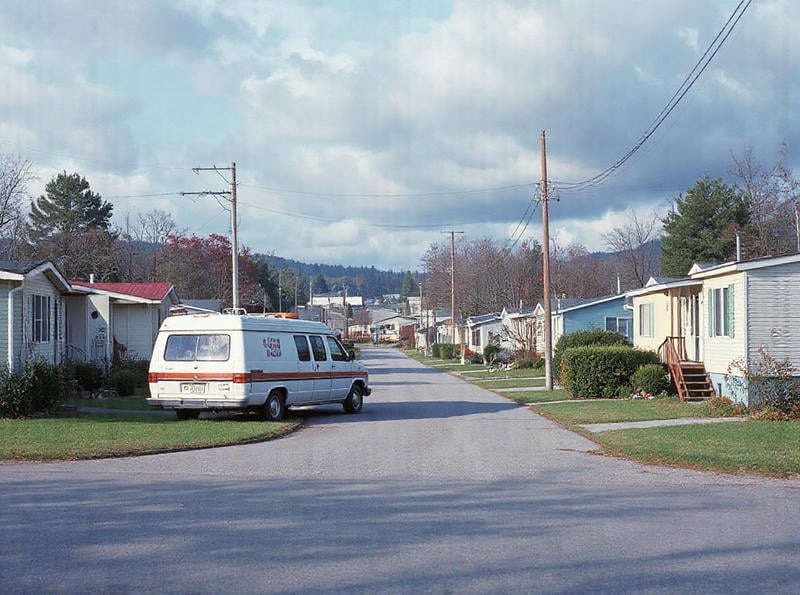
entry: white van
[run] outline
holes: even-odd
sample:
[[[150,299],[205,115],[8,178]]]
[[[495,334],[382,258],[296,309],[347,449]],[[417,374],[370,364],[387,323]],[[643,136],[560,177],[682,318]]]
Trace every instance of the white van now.
[[[330,328],[319,322],[246,315],[204,313],[169,317],[161,324],[151,359],[148,378],[150,395],[146,403],[154,408],[175,410],[180,420],[197,418],[201,411],[255,410],[266,420],[281,420],[287,407],[339,402],[349,414],[361,412],[364,397],[371,394],[367,369],[361,363],[354,361]]]

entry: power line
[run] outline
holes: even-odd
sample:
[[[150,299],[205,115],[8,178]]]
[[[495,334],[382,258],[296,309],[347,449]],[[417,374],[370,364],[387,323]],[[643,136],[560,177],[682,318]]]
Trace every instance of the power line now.
[[[596,175],[583,181],[575,182],[558,182],[558,188],[565,192],[577,192],[586,190],[602,183],[630,159],[645,143],[655,132],[671,113],[696,82],[724,44],[753,0],[741,0],[714,39],[664,107],[645,131],[637,143],[612,165]]]

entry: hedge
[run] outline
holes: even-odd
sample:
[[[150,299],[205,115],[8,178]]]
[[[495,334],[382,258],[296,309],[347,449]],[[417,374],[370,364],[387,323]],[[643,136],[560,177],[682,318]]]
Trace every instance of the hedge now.
[[[612,331],[597,329],[588,329],[562,335],[555,344],[552,363],[552,367],[554,374],[562,383],[566,382],[563,372],[562,361],[564,352],[568,349],[582,346],[601,345],[612,345],[631,346],[625,337],[616,332]]]
[[[655,352],[640,350],[624,346],[584,346],[564,350],[565,387],[574,398],[613,398],[631,393],[631,377],[638,368],[644,365],[660,363]]]

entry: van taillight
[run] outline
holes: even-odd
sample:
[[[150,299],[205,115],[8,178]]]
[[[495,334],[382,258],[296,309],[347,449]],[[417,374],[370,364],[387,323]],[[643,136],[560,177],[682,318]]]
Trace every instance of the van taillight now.
[[[158,375],[155,373],[148,373],[148,383],[157,383],[158,381]]]
[[[249,373],[233,373],[233,383],[246,383],[250,382],[251,378]]]

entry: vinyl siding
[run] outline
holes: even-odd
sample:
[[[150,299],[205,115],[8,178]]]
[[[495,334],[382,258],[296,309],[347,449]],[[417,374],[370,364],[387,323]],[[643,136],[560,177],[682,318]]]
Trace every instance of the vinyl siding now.
[[[0,365],[7,364],[9,352],[8,345],[8,314],[9,316],[8,300],[9,292],[14,286],[10,281],[0,281]]]
[[[787,359],[791,362],[795,370],[800,370],[800,263],[781,267],[772,267],[750,272],[747,277],[748,295],[747,335],[748,342],[747,349],[749,359],[758,358],[759,348],[764,347],[770,355],[780,360]]]
[[[665,293],[654,293],[643,296],[633,297],[633,332],[634,346],[644,350],[656,351],[667,336],[670,336],[671,326],[670,299]],[[640,325],[639,314],[639,305],[647,303],[653,304],[653,336],[643,336],[639,334]]]
[[[725,375],[732,361],[744,358],[746,354],[746,321],[748,317],[746,313],[746,298],[745,273],[741,272],[708,279],[704,282],[700,305],[702,326],[701,333],[704,343],[703,347],[704,361],[708,372],[713,375]],[[725,288],[733,286],[733,336],[709,336],[709,312],[708,291],[716,289]]]
[[[40,273],[27,276],[24,284],[23,295],[24,312],[21,339],[25,346],[22,354],[23,361],[27,359],[41,359],[53,363],[59,362],[63,348],[63,339],[64,311],[60,294],[44,274]],[[49,335],[46,341],[40,342],[33,342],[33,295],[50,296],[49,323]]]

